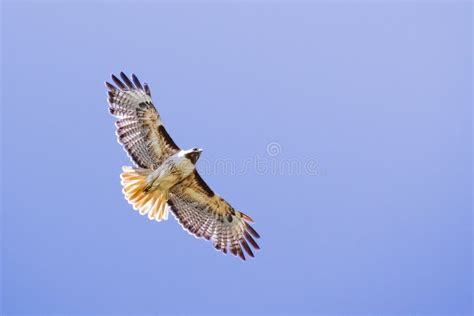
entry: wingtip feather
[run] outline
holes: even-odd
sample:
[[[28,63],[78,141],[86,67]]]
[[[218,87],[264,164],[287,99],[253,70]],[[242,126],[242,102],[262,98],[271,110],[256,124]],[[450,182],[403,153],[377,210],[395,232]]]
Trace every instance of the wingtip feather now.
[[[111,77],[114,82],[119,88],[123,90],[127,90],[127,88],[124,83],[113,74],[112,73]]]
[[[245,221],[253,223],[254,221],[251,217],[246,214],[242,212],[239,212],[241,216]]]
[[[104,83],[106,87],[109,91],[110,92],[115,91],[116,89],[116,87],[110,83],[106,81]]]
[[[251,234],[252,235],[256,238],[260,238],[260,236],[255,230],[252,226],[247,223],[245,223],[246,228]]]
[[[135,74],[132,74],[132,79],[135,85],[138,89],[143,90],[143,85],[142,87],[141,83]]]
[[[121,78],[128,88],[133,90],[134,88],[135,90],[135,87],[128,77],[124,72],[121,72],[120,75]]]
[[[145,81],[144,84],[144,89],[147,95],[151,97],[151,91],[149,86]]]

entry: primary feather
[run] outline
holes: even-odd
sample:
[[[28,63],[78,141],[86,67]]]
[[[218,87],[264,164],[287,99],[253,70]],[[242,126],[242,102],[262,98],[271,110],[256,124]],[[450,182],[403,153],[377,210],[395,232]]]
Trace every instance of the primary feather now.
[[[138,79],[134,76],[134,85],[123,72],[120,77],[124,80],[125,84],[112,74],[112,79],[118,88],[107,82],[106,85],[108,89],[109,98],[108,98],[110,113],[119,119],[116,122],[116,133],[118,140],[123,146],[133,162],[141,168],[156,169],[166,158],[179,151],[180,149],[171,138],[162,124],[158,113],[152,102],[150,91],[149,89],[143,89]],[[146,83],[144,87],[149,87]]]

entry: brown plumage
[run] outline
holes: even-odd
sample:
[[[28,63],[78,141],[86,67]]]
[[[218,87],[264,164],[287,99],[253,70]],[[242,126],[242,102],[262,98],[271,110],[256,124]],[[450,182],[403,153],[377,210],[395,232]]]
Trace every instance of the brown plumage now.
[[[224,253],[229,252],[245,260],[245,253],[254,258],[254,254],[250,246],[256,249],[260,249],[255,240],[260,237],[250,224],[253,220],[247,215],[235,209],[208,186],[195,169],[184,178],[178,181],[169,188],[163,189],[160,185],[150,181],[151,174],[174,159],[180,159],[182,151],[174,142],[162,124],[160,117],[152,101],[150,89],[146,82],[142,85],[136,76],[132,74],[132,81],[122,71],[120,79],[112,75],[114,85],[106,81],[110,114],[118,118],[116,122],[118,140],[136,166],[136,168],[125,167],[121,176],[124,194],[126,198],[139,213],[158,221],[167,219],[168,209],[173,213],[183,228],[195,237],[210,240],[216,249]],[[192,155],[194,164],[196,157]]]

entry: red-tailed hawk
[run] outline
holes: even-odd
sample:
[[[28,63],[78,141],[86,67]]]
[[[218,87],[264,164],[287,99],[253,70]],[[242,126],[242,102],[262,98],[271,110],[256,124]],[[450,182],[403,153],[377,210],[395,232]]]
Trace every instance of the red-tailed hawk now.
[[[146,83],[142,85],[135,75],[132,76],[133,83],[122,71],[121,80],[112,75],[115,86],[107,82],[109,110],[112,115],[118,118],[116,122],[118,140],[136,166],[132,167],[124,167],[121,177],[125,198],[141,215],[147,215],[149,219],[159,221],[167,219],[169,209],[185,230],[197,237],[212,241],[216,249],[226,253],[228,249],[233,254],[245,260],[243,248],[248,255],[254,256],[249,244],[259,250],[259,246],[253,238],[259,238],[258,233],[248,224],[254,221],[242,212],[236,210],[205,183],[195,168],[195,164],[202,150],[197,148],[182,150],[175,144],[164,127],[157,111],[153,104],[149,87]]]

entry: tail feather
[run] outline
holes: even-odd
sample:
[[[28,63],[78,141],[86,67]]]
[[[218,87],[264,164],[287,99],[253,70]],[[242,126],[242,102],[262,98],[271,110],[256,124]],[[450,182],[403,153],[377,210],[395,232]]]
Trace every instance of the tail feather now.
[[[148,214],[148,219],[159,221],[168,219],[168,209],[166,206],[169,196],[167,191],[156,190],[152,191],[146,191],[147,183],[147,177],[151,171],[146,169],[133,168],[129,167],[123,167],[123,172],[121,175],[121,182],[123,186],[123,192],[127,200],[133,207],[136,210],[142,215]]]
[[[169,194],[165,193],[153,203],[151,207],[151,211],[149,213],[148,211],[148,216],[151,220],[152,219],[157,217],[163,219],[167,219],[166,201],[168,200],[168,195]]]

